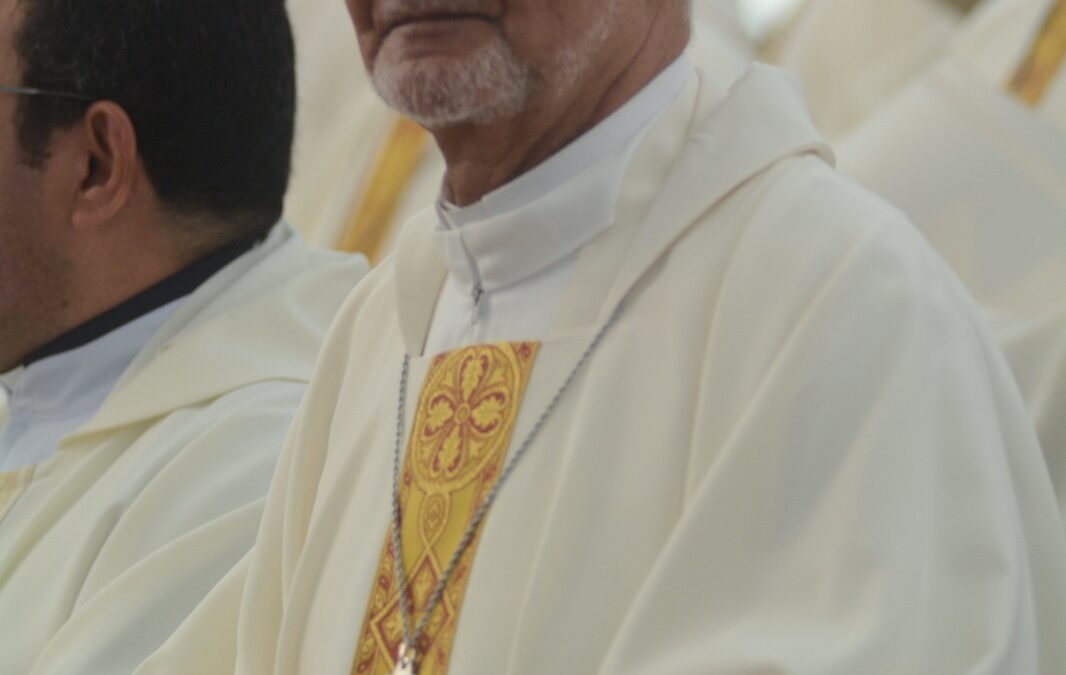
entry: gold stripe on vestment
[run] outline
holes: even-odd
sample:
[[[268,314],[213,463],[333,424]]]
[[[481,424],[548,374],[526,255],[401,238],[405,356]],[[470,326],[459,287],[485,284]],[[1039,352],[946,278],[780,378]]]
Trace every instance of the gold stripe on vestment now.
[[[1059,0],[1053,7],[1031,46],[1027,55],[1011,80],[1010,89],[1019,99],[1028,105],[1037,106],[1054,80],[1066,57],[1066,0]]]
[[[480,504],[490,492],[503,469],[517,416],[540,344],[532,342],[472,346],[434,357],[422,388],[408,442],[398,489],[401,516],[401,544],[408,584],[408,607],[412,609],[411,625],[418,623]],[[396,666],[396,659],[404,639],[391,527],[380,555],[353,664],[352,675],[389,675]],[[481,531],[461,556],[460,562],[416,646],[419,675],[445,675],[448,664]]]
[[[373,264],[378,261],[384,252],[383,247],[388,240],[389,231],[399,203],[423,157],[428,135],[422,128],[407,118],[400,117],[395,122],[379,151],[351,219],[342,234],[338,248],[343,251],[364,253]]]

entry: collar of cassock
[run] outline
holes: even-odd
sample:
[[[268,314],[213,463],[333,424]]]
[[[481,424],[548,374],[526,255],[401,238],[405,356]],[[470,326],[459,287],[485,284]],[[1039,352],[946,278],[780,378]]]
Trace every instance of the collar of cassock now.
[[[262,240],[260,234],[223,247],[205,256],[127,300],[52,340],[24,358],[20,366],[0,376],[0,385],[8,397],[36,381],[45,386],[32,388],[48,390],[48,400],[56,402],[68,401],[73,392],[86,391],[109,380],[117,381],[123,369],[178,305],[179,300],[186,297],[216,273]],[[108,378],[107,373],[115,374],[114,378]]]
[[[614,113],[544,163],[466,207],[457,207],[440,198],[437,204],[439,224],[433,235],[451,276],[465,288],[479,287],[489,293],[511,286],[547,268],[573,253],[610,226],[628,163],[643,134],[658,115],[678,96],[694,70],[683,55]]]

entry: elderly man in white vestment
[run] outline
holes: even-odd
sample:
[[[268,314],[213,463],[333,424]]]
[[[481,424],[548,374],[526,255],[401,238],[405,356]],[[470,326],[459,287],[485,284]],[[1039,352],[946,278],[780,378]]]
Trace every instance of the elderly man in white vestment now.
[[[288,177],[295,99],[292,40],[282,0],[162,0],[146,4],[95,0],[0,0],[0,377],[7,399],[0,421],[0,673],[7,675],[118,675],[132,671],[166,639],[207,592],[234,566],[253,544],[269,480],[331,317],[366,268],[365,261],[307,249],[286,225],[277,225]]]
[[[427,132],[389,108],[378,98],[364,69],[350,67],[359,54],[343,4],[334,0],[287,0],[296,44],[300,108],[294,152],[294,172],[285,207],[285,214],[311,242],[365,254],[376,262],[391,250],[405,221],[433,200],[439,190],[444,160]],[[749,61],[752,51],[741,28],[733,0],[700,0],[693,11],[694,59]]]
[[[944,0],[908,0],[894,4],[862,0],[816,0],[789,39],[783,57],[787,66],[797,66],[821,99],[834,90],[842,95],[837,103],[827,100],[823,121],[835,127],[831,118],[856,117],[836,138],[841,169],[901,207],[914,221],[982,306],[1007,357],[1037,426],[1063,511],[1066,518],[1066,0],[981,0],[963,13]],[[862,53],[837,53],[819,36],[849,33]],[[812,66],[831,62],[839,63],[832,77]],[[892,45],[876,50],[877,35]]]
[[[140,672],[263,675],[511,674],[695,675],[700,674],[881,675],[1066,673],[1066,541],[1034,431],[1000,352],[960,284],[902,215],[833,171],[830,151],[813,130],[792,77],[770,67],[694,68],[686,56],[689,4],[681,0],[348,0],[363,56],[382,98],[431,130],[448,164],[439,201],[407,224],[394,253],[353,292],[337,318],[282,457],[254,550]]]

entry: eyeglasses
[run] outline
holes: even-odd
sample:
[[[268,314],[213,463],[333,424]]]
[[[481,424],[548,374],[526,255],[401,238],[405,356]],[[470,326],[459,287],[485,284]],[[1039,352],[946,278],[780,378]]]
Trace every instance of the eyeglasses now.
[[[81,94],[35,88],[31,87],[0,85],[0,94],[7,93],[19,95],[40,96],[45,96],[65,98],[89,102],[93,102],[95,99]]]

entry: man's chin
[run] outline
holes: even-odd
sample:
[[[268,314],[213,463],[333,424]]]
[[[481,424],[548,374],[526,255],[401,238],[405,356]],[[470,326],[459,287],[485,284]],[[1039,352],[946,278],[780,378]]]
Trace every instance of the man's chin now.
[[[434,130],[465,124],[487,124],[519,114],[529,104],[532,78],[527,67],[523,66],[507,49],[481,49],[470,56],[461,57],[438,55],[393,61],[380,54],[374,68],[373,83],[378,93],[389,106],[429,129]]]

